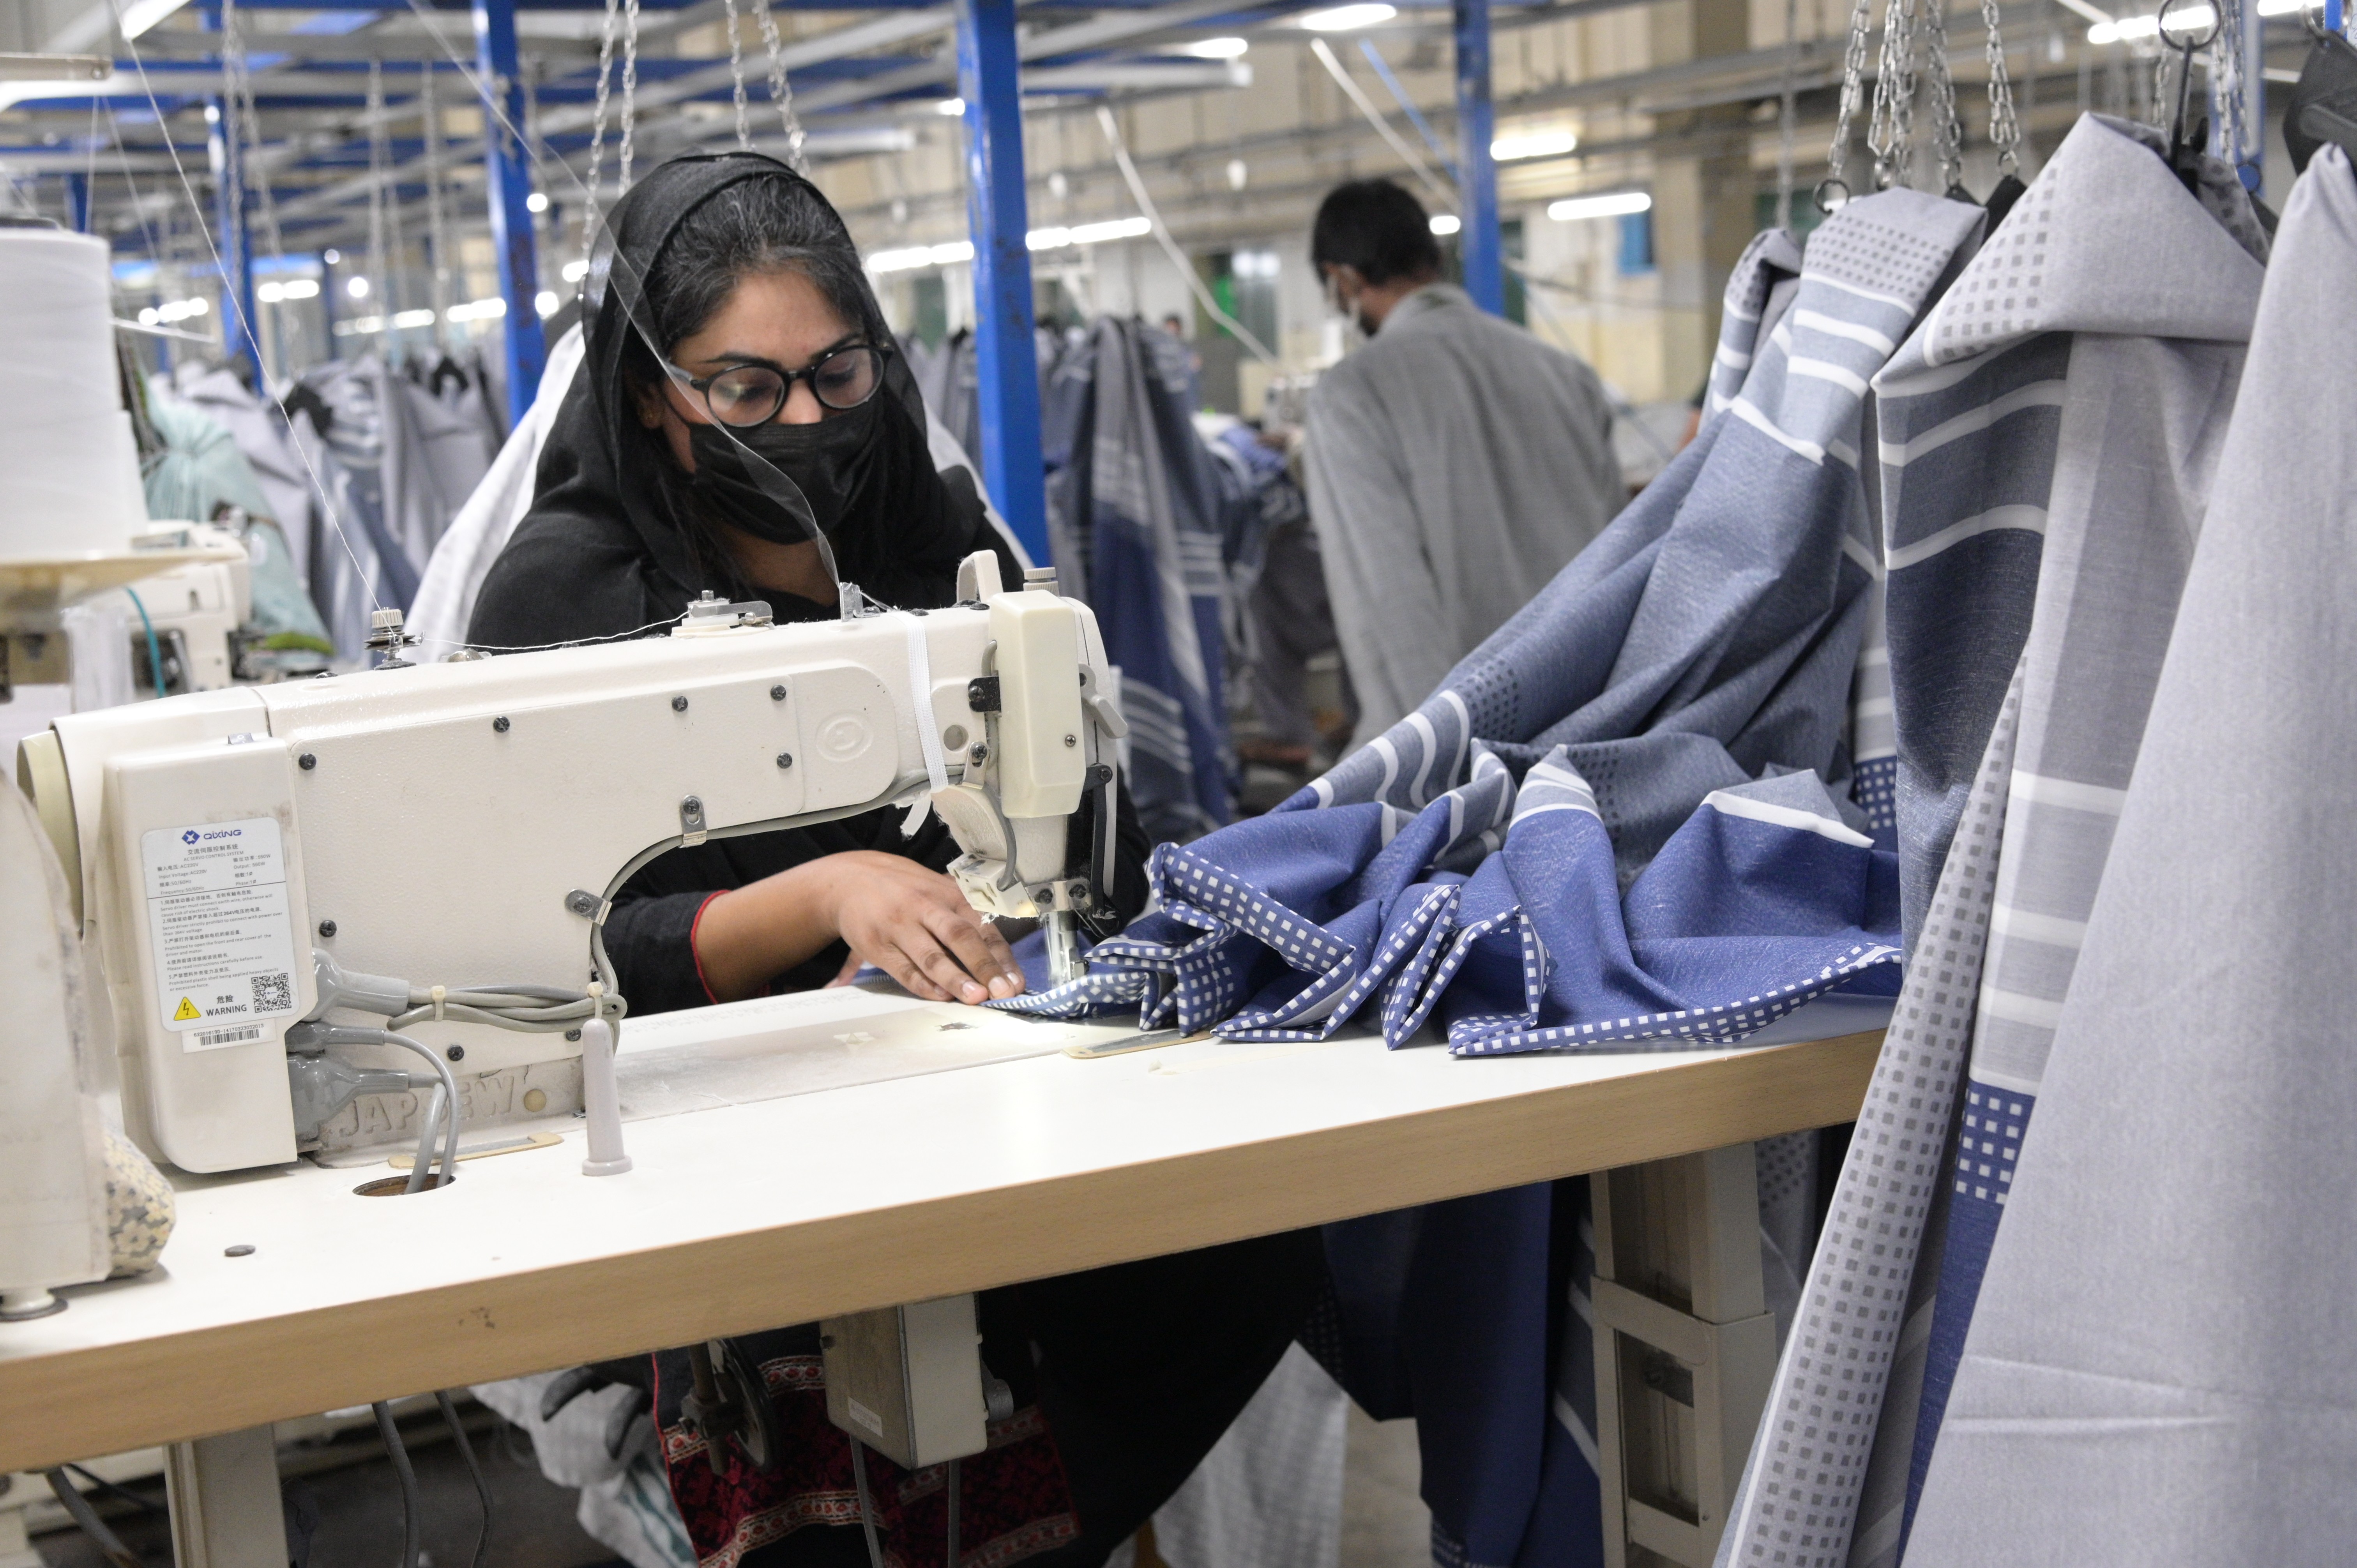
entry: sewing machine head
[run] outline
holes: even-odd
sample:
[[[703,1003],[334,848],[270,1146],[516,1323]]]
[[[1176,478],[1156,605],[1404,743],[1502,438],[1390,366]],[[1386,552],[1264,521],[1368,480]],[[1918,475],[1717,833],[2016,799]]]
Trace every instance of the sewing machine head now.
[[[304,1136],[330,1150],[400,1140],[408,1129],[357,1105],[299,1134],[287,1069],[288,1029],[305,1023],[384,1027],[389,1017],[461,1069],[469,1123],[566,1112],[581,1101],[569,1014],[621,1013],[600,932],[612,896],[646,861],[677,844],[843,817],[893,803],[937,808],[966,853],[952,873],[974,907],[997,917],[1041,917],[1069,939],[1076,916],[1110,903],[1115,712],[1093,615],[1042,581],[1009,592],[986,553],[962,567],[957,606],[776,628],[760,607],[701,604],[667,637],[205,693],[66,718],[24,745],[18,771],[79,896],[85,946],[102,966],[116,1029],[126,1121],[135,1141],[186,1169],[214,1172],[289,1161]],[[1084,865],[1068,865],[1068,819],[1093,789],[1103,829]],[[472,1007],[455,993],[489,989],[513,1005]],[[387,1070],[416,1064],[373,1047]]]

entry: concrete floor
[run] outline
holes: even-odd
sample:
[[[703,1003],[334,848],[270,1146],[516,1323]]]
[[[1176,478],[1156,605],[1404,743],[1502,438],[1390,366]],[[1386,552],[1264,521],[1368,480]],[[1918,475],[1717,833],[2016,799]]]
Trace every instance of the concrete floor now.
[[[401,1492],[391,1465],[371,1430],[338,1439],[354,1449],[354,1464],[289,1478],[283,1484],[292,1568],[383,1568],[398,1562],[403,1536]],[[583,1533],[573,1518],[577,1494],[543,1478],[522,1433],[504,1426],[473,1435],[494,1502],[493,1533],[485,1563],[500,1568],[585,1568],[613,1563],[612,1552]],[[439,1429],[438,1418],[430,1424],[404,1422],[423,1501],[425,1563],[430,1568],[467,1568],[472,1560],[480,1511],[475,1489],[454,1444],[430,1436]],[[130,1488],[156,1505],[152,1512],[110,1504],[107,1521],[146,1564],[171,1563],[170,1533],[162,1510],[161,1478]],[[70,1528],[36,1536],[32,1544],[48,1568],[110,1568],[102,1552],[78,1530]]]

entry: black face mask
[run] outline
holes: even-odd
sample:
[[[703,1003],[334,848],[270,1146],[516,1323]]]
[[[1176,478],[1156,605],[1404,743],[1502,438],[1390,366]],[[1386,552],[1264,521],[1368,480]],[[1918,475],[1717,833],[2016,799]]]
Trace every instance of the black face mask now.
[[[801,491],[818,530],[834,534],[869,483],[875,463],[878,398],[873,398],[857,408],[834,413],[813,424],[770,424],[726,430],[702,423],[690,427],[690,448],[695,463],[690,490],[708,517],[774,543],[799,543],[811,538],[811,529],[786,499],[771,494],[777,481],[747,456],[747,449],[772,467]]]

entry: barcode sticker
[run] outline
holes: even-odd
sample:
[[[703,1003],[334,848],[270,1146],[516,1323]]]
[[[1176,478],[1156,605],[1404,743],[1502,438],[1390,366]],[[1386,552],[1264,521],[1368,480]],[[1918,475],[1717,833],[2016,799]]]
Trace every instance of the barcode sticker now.
[[[149,831],[142,841],[149,931],[155,964],[155,999],[166,1028],[178,1033],[185,1051],[215,1049],[263,1041],[273,1033],[263,1021],[298,1012],[295,943],[281,828],[275,818],[264,817]]]

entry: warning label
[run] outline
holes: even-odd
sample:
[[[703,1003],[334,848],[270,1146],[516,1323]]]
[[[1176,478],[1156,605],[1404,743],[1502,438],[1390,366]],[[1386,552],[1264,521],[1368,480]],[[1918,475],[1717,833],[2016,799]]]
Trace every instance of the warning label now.
[[[141,840],[155,967],[156,993],[166,1027],[181,1032],[186,1051],[218,1048],[263,1037],[261,1028],[221,1028],[231,1020],[250,1023],[295,1013],[295,949],[279,823],[270,817],[150,831]]]

